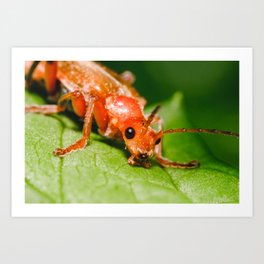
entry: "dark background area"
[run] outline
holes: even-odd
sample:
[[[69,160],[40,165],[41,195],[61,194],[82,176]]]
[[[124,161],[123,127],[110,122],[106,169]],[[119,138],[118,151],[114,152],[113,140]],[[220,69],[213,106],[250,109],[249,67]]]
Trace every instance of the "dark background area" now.
[[[136,61],[123,61],[107,62],[103,62],[103,64],[120,73],[126,70],[131,71],[136,77],[136,81],[134,85],[141,95],[147,99],[148,105],[153,104],[159,104],[163,101],[169,98],[177,91],[183,92],[187,115],[193,127],[200,128],[213,128],[232,131],[239,132],[239,62],[235,61]],[[219,159],[238,167],[239,163],[239,142],[237,139],[216,135],[201,135],[213,154]]]

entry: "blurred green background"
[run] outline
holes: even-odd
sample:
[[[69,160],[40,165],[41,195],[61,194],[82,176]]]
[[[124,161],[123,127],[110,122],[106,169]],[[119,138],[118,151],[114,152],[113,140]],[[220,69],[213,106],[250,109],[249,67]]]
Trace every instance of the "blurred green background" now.
[[[141,95],[147,99],[148,105],[153,104],[159,104],[163,101],[169,98],[177,91],[183,91],[187,115],[194,128],[213,128],[232,131],[239,132],[239,61],[114,61],[104,61],[103,64],[111,68],[119,73],[128,70],[135,74],[136,80],[134,85]],[[239,141],[234,138],[216,135],[201,135],[213,154],[219,159],[237,167],[239,166]]]

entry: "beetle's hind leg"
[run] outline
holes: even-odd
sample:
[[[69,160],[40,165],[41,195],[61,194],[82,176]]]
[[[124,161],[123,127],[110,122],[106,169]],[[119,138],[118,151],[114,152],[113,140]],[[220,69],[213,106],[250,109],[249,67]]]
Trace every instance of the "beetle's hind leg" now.
[[[191,169],[199,167],[200,163],[196,160],[184,163],[182,162],[172,161],[162,156],[162,137],[161,140],[159,144],[157,145],[156,145],[155,149],[156,161],[163,167],[167,167],[185,169]],[[154,120],[158,125],[159,132],[160,131],[162,131],[163,126],[162,121],[158,115],[156,115],[156,120]]]
[[[43,80],[45,85],[45,89],[48,95],[53,96],[57,94],[58,90],[57,82],[57,78],[58,62],[56,61],[35,61],[31,62],[27,61],[25,64],[25,72],[26,86],[30,88],[31,87],[33,82],[35,81],[39,82]]]
[[[26,85],[29,87],[32,83],[35,80],[39,81],[40,79],[44,79],[45,84],[45,88],[47,91],[48,95],[53,95],[57,93],[56,86],[57,64],[59,64],[55,61],[39,62],[41,61],[35,61],[33,62],[26,62]],[[25,108],[25,112],[28,113],[55,114],[64,111],[66,107],[59,103],[56,105],[26,105]]]
[[[62,112],[65,110],[65,107],[60,105],[26,105],[25,108],[25,112],[28,113],[38,113],[47,115]]]
[[[53,104],[43,105],[26,105],[25,108],[25,112],[28,113],[36,113],[48,115],[57,113],[65,111],[67,105],[64,103],[73,97],[72,93],[68,93],[61,97],[57,105]]]

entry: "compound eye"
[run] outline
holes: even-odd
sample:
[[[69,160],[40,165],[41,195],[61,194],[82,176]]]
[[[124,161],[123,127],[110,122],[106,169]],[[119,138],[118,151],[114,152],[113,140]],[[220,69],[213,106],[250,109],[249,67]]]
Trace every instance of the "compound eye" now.
[[[155,143],[155,145],[157,145],[161,142],[161,138],[158,138]]]
[[[127,139],[131,139],[134,138],[135,134],[135,132],[134,128],[130,127],[128,127],[125,131],[125,135]]]

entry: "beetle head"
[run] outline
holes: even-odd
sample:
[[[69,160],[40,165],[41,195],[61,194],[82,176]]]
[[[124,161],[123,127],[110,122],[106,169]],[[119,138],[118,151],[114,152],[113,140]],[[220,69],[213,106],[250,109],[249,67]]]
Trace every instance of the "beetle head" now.
[[[140,161],[145,162],[149,160],[153,156],[154,152],[155,146],[159,144],[161,140],[162,132],[156,132],[151,126],[154,117],[159,108],[158,106],[151,114],[148,118],[144,120],[137,118],[130,119],[125,121],[122,127],[121,131],[126,145],[132,156],[140,163]]]

